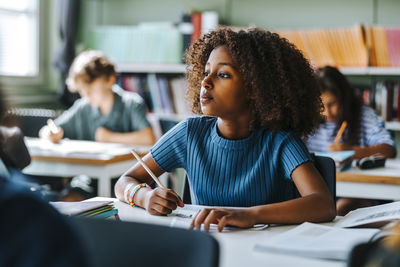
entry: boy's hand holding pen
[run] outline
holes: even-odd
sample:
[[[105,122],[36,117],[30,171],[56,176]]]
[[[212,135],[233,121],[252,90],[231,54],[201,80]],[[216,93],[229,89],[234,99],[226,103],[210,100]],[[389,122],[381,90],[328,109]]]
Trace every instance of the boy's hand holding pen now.
[[[150,214],[157,215],[165,215],[169,214],[179,206],[183,208],[184,204],[179,195],[172,190],[165,187],[151,170],[140,157],[136,152],[132,150],[132,153],[138,161],[151,177],[157,184],[158,188],[146,192],[144,203],[144,207]],[[138,194],[141,193],[139,189]]]
[[[47,130],[45,134],[44,134],[47,139],[54,143],[58,143],[63,137],[63,133],[64,133],[62,128],[57,126],[52,119],[48,119],[47,122]]]

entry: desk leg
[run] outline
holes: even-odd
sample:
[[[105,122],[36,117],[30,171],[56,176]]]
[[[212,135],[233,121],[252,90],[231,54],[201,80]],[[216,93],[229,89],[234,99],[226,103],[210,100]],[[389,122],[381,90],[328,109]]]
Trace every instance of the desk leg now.
[[[103,197],[111,197],[111,177],[107,176],[101,176],[99,177],[98,178],[98,196]]]

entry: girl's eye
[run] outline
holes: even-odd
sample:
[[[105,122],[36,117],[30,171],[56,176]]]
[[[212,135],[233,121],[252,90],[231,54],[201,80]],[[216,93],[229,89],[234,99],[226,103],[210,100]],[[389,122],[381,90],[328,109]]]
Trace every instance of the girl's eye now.
[[[231,76],[229,74],[225,73],[221,73],[217,75],[221,78],[230,78]]]
[[[204,77],[206,77],[210,74],[209,73],[205,71],[206,72],[203,72]]]

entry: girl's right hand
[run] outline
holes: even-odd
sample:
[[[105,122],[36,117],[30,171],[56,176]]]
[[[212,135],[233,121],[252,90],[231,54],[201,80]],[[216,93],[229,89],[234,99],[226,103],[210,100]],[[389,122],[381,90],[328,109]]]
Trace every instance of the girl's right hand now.
[[[165,215],[169,214],[179,206],[183,207],[184,205],[181,199],[173,190],[169,189],[163,189],[159,187],[153,190],[149,190],[146,194],[144,205],[146,210],[153,215]]]

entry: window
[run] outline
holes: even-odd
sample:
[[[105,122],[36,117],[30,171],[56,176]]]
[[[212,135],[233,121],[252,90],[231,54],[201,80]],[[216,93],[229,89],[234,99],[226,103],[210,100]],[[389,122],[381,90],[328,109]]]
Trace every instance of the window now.
[[[0,0],[0,75],[5,76],[31,77],[39,75],[39,4],[39,0],[20,0],[16,1],[4,0]]]

